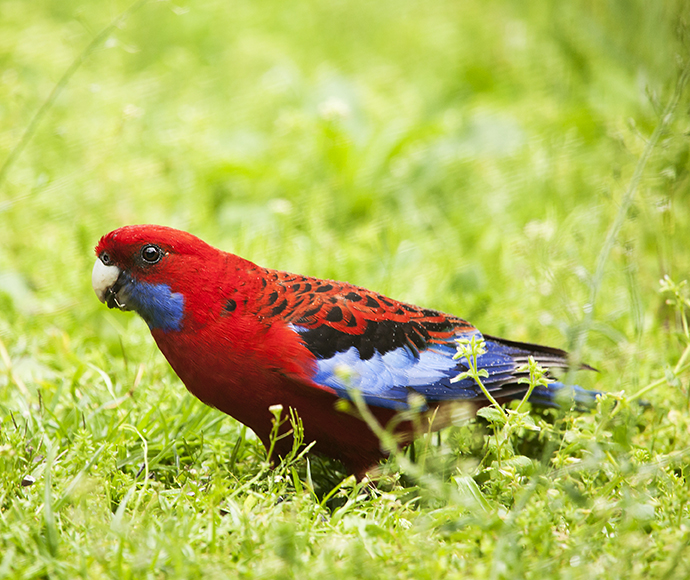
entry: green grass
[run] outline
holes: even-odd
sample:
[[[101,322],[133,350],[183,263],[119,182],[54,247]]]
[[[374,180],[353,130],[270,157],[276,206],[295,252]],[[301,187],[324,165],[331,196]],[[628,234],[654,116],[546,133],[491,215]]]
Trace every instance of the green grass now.
[[[690,574],[690,489],[686,481],[690,444],[690,400],[686,290],[660,292],[666,274],[677,284],[690,277],[690,92],[677,93],[689,57],[686,2],[611,1],[606,3],[343,1],[146,2],[85,53],[87,45],[129,7],[125,1],[0,1],[0,165],[13,155],[0,174],[0,578],[649,578],[687,578]],[[592,413],[535,412],[504,430],[495,413],[419,440],[414,454],[392,458],[377,489],[353,482],[333,462],[299,456],[271,471],[259,442],[242,426],[191,398],[157,350],[142,320],[99,305],[89,285],[94,246],[101,235],[123,224],[149,222],[176,226],[266,266],[358,283],[397,298],[459,314],[490,334],[573,349],[600,373],[578,373],[578,383],[609,393]],[[71,65],[78,65],[34,126],[32,120]],[[680,101],[667,116],[662,112],[676,95]]]

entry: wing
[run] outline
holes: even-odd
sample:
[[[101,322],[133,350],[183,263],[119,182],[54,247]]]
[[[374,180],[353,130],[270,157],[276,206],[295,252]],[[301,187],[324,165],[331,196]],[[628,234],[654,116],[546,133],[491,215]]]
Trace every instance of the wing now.
[[[330,281],[267,270],[263,293],[257,304],[257,315],[264,319],[278,318],[290,325],[316,359],[316,370],[312,381],[344,398],[349,398],[349,389],[358,389],[369,405],[393,408],[406,408],[410,393],[422,394],[429,403],[458,399],[471,400],[486,400],[472,379],[450,382],[460,373],[467,370],[466,361],[454,359],[458,339],[483,336],[476,328],[458,317],[396,301],[374,292],[346,283]],[[567,367],[566,353],[557,349],[507,341],[485,336],[487,352],[478,358],[478,365],[489,373],[483,384],[498,397],[516,396],[526,391],[526,385],[517,382],[520,375],[515,371],[532,355],[545,366]]]

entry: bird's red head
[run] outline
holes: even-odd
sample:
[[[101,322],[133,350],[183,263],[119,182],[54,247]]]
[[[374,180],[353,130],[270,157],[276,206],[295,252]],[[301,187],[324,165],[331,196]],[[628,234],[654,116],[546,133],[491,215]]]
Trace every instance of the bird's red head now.
[[[218,280],[227,271],[228,262],[240,259],[216,249],[189,233],[158,225],[132,225],[117,229],[102,237],[96,248],[97,260],[93,268],[92,281],[93,287],[99,299],[110,307],[125,310],[134,310],[140,314],[152,329],[180,330],[185,318],[190,312],[198,313],[209,312],[203,305],[205,296],[218,290],[215,286]],[[200,308],[189,309],[190,302],[200,302]]]
[[[119,228],[102,237],[95,249],[98,258],[106,265],[114,265],[137,273],[143,279],[154,281],[176,263],[205,260],[218,251],[192,234],[165,226],[153,225],[131,225]]]

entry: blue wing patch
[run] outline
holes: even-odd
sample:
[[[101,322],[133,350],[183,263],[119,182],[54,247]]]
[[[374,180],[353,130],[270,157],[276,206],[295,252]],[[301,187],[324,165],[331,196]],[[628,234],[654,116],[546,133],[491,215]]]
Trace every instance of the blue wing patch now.
[[[459,331],[447,341],[428,343],[424,349],[416,349],[407,343],[382,354],[374,348],[373,355],[363,358],[355,345],[325,356],[315,355],[317,368],[312,381],[333,390],[339,397],[349,399],[352,388],[359,391],[368,405],[406,410],[409,394],[416,393],[421,395],[430,403],[457,400],[486,402],[486,397],[472,378],[466,378],[456,382],[450,381],[467,369],[467,360],[453,358],[457,351],[456,339],[485,339],[486,352],[477,358],[477,367],[487,371],[488,376],[482,380],[484,386],[498,399],[508,399],[523,396],[528,387],[517,380],[527,374],[516,372],[519,367],[525,364],[531,355],[545,367],[568,368],[567,354],[557,349],[484,336],[475,329],[463,332]],[[568,401],[581,408],[592,406],[599,392],[553,382],[547,388],[539,387],[532,392],[531,402],[543,406],[560,407]],[[306,327],[290,324],[291,328],[305,339],[313,335]]]
[[[472,379],[451,382],[457,375],[468,369],[462,360],[453,360],[457,344],[453,341],[430,345],[424,350],[416,352],[406,345],[381,354],[377,350],[369,359],[362,359],[356,347],[352,346],[327,358],[317,358],[317,370],[313,378],[314,382],[334,390],[339,397],[349,398],[349,389],[356,389],[362,394],[367,404],[396,409],[407,409],[407,399],[412,392],[424,396],[428,402],[483,398],[482,392]],[[478,366],[487,370],[490,375],[483,381],[488,390],[500,390],[503,385],[517,383],[513,372],[518,366],[511,355],[516,349],[487,340],[487,352],[478,357]],[[455,338],[483,337],[478,331],[459,334]],[[295,325],[291,325],[296,332],[302,333],[308,330]]]

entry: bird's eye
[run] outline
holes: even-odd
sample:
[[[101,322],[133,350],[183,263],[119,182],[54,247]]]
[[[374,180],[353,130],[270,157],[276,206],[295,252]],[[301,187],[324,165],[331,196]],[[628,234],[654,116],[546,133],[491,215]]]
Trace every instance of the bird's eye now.
[[[111,263],[111,259],[108,253],[107,252],[103,252],[102,254],[101,252],[100,258],[101,262],[105,265],[110,265]]]
[[[154,245],[145,245],[141,251],[141,255],[144,261],[149,264],[154,264],[158,262],[162,258],[163,254],[161,249]]]

